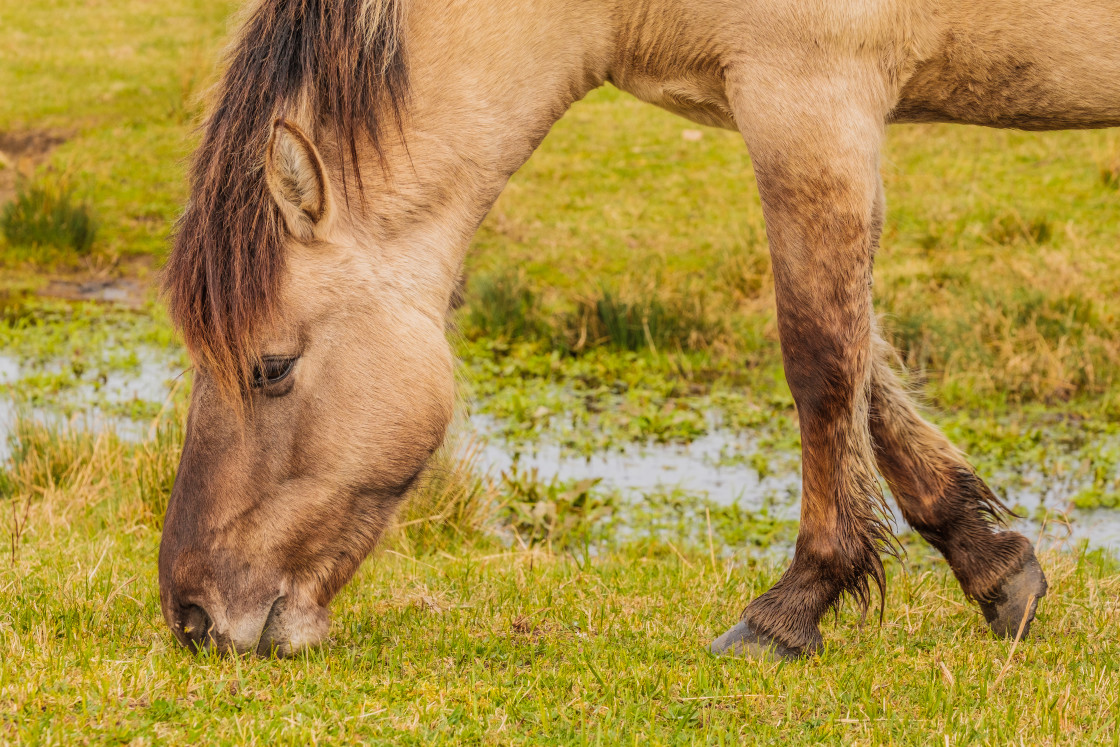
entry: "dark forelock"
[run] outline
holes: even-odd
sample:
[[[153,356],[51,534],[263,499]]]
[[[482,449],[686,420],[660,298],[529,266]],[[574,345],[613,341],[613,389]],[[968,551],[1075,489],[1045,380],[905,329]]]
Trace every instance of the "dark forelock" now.
[[[260,352],[254,348],[254,334],[272,319],[285,262],[282,219],[265,183],[264,156],[273,121],[297,110],[310,113],[313,139],[325,128],[339,148],[336,161],[362,184],[357,154],[361,137],[379,152],[385,126],[398,127],[407,92],[407,75],[399,31],[402,0],[261,0],[251,9],[232,49],[190,168],[191,198],[177,226],[170,256],[164,271],[164,290],[172,318],[197,362],[208,370],[223,389],[231,393],[244,385]]]

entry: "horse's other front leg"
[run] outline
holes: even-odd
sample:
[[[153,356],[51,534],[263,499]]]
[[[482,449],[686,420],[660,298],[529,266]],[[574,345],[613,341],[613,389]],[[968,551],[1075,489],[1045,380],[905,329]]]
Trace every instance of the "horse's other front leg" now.
[[[867,610],[874,584],[882,595],[886,583],[879,552],[892,547],[893,536],[881,517],[882,501],[868,426],[872,357],[871,273],[882,217],[877,205],[883,113],[888,108],[858,69],[849,78],[839,69],[797,81],[743,80],[734,100],[736,116],[752,154],[766,220],[775,280],[780,340],[787,380],[797,407],[801,427],[803,484],[800,527],[793,560],[778,583],[746,607],[740,623],[712,643],[712,651],[761,656],[797,656],[817,652],[822,642],[818,622],[847,592]]]
[[[888,344],[876,335],[872,376],[870,424],[877,463],[908,523],[944,555],[966,595],[978,602],[989,625],[998,636],[1011,637],[1028,633],[1039,599],[1047,593],[1047,582],[1030,542],[1020,533],[997,530],[1008,512],[963,456],[938,429],[926,422],[917,411],[891,365],[894,352]]]

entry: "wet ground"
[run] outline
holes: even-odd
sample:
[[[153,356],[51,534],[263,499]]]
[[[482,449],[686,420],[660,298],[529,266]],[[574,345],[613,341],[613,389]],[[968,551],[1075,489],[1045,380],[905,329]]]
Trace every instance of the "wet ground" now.
[[[80,281],[56,279],[51,281],[42,291],[42,295],[50,297],[76,301],[95,301],[112,303],[135,309],[141,307],[147,299],[148,288],[138,281],[127,279],[111,278],[109,279],[85,279]]]
[[[623,444],[585,457],[561,446],[559,439],[545,430],[534,441],[513,443],[502,436],[502,422],[485,415],[474,415],[458,436],[478,440],[481,466],[496,477],[512,470],[535,474],[542,482],[597,480],[596,490],[612,493],[637,506],[648,496],[669,494],[707,499],[722,505],[737,504],[749,512],[762,511],[776,519],[796,520],[799,511],[800,471],[796,452],[774,450],[759,433],[721,428],[719,413],[711,413],[709,430],[689,443]],[[58,395],[57,400],[18,404],[21,380],[30,369],[12,356],[0,352],[0,460],[8,457],[10,429],[17,412],[56,425],[96,430],[112,426],[125,438],[140,439],[150,430],[153,411],[158,413],[181,381],[182,367],[154,349],[140,349],[128,371],[111,371]],[[1005,501],[1030,519],[1020,521],[1018,528],[1033,538],[1042,535],[1046,541],[1073,544],[1085,539],[1091,546],[1120,550],[1120,510],[1104,509],[1085,511],[1074,508],[1070,500],[1085,487],[1083,478],[1044,463],[1030,468],[1008,467],[991,475],[991,485]]]
[[[516,468],[526,471],[535,471],[542,480],[574,481],[596,479],[602,489],[621,493],[624,497],[639,498],[642,494],[679,492],[706,497],[722,504],[740,503],[751,510],[766,508],[785,518],[796,518],[800,476],[793,453],[777,455],[784,468],[760,471],[749,464],[750,456],[758,451],[757,439],[750,434],[714,429],[686,444],[661,444],[629,445],[597,453],[590,457],[579,456],[547,438],[529,446],[512,444],[501,437],[499,424],[489,416],[477,415],[470,420],[470,431],[482,444],[482,461],[494,475]]]
[[[545,440],[529,451],[492,435],[496,424],[484,417],[475,417],[474,426],[483,445],[483,463],[496,474],[510,469],[534,470],[542,481],[600,479],[599,488],[614,490],[635,501],[650,493],[663,494],[675,491],[711,499],[722,504],[738,503],[749,511],[764,510],[777,519],[798,519],[801,478],[796,453],[768,454],[769,474],[762,474],[749,464],[758,439],[748,433],[714,430],[688,444],[652,444],[628,446],[588,458],[569,453],[557,445]],[[1120,551],[1120,512],[1114,509],[1078,510],[1070,502],[1085,486],[1071,476],[1061,479],[1045,476],[1042,468],[1030,473],[1008,469],[988,481],[1004,501],[1027,519],[1014,522],[1015,528],[1033,538],[1073,545],[1084,539],[1092,546]],[[887,496],[898,525],[901,514]]]
[[[28,402],[19,397],[19,380],[28,374],[26,368],[11,356],[0,353],[0,461],[7,459],[10,453],[10,434],[18,416],[22,416],[55,426],[97,431],[110,427],[125,439],[142,439],[149,431],[151,418],[122,413],[158,413],[182,379],[181,367],[167,361],[165,356],[154,350],[140,350],[137,355],[137,363],[127,371],[110,370],[96,379],[59,393],[50,399]]]

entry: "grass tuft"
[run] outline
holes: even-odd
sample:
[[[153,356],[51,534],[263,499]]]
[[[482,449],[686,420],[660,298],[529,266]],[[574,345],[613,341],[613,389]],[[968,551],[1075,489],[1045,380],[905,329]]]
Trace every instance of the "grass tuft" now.
[[[466,333],[473,338],[485,336],[510,340],[536,339],[546,330],[540,315],[538,295],[526,284],[524,276],[513,271],[501,274],[480,276],[470,286],[470,300],[466,315]]]
[[[623,293],[602,287],[595,295],[577,300],[573,310],[551,315],[544,309],[541,295],[518,272],[481,276],[473,283],[466,301],[464,332],[469,339],[487,338],[508,341],[536,341],[551,349],[575,355],[600,346],[621,351],[704,350],[722,333],[720,321],[706,312],[704,292],[684,295],[677,298],[667,298],[657,294]]]
[[[581,302],[575,314],[567,320],[567,337],[574,340],[572,350],[577,352],[589,346],[605,345],[617,350],[637,352],[647,350],[655,352],[659,349],[686,350],[704,349],[711,338],[713,323],[705,314],[702,295],[695,296],[690,303],[684,300],[667,301],[653,294],[625,297],[604,287],[597,296]]]
[[[405,553],[426,554],[452,543],[472,540],[487,532],[491,526],[497,509],[497,499],[494,487],[482,473],[480,466],[480,446],[476,441],[456,442],[450,437],[431,460],[423,477],[403,508],[388,543],[395,544]]]
[[[98,437],[89,431],[47,425],[28,418],[18,418],[12,428],[9,440],[11,455],[9,460],[8,479],[13,493],[40,495],[50,490],[69,491],[81,482],[83,473],[98,456],[100,446]],[[115,440],[106,435],[105,440]]]
[[[131,464],[137,501],[143,512],[143,519],[151,525],[161,529],[178,467],[185,430],[185,413],[179,412],[177,416],[157,419],[149,433],[149,437],[132,448]]]
[[[14,500],[24,502],[64,500],[75,505],[91,505],[108,498],[115,500],[121,512],[133,522],[156,528],[161,528],[179,462],[186,417],[186,403],[182,402],[153,421],[146,438],[138,441],[121,439],[112,428],[95,431],[69,424],[45,423],[30,417],[17,417],[9,435],[10,456],[0,479],[0,488]]]
[[[19,184],[14,200],[6,205],[0,213],[0,227],[9,243],[15,246],[39,249],[50,248],[69,251],[81,256],[87,256],[92,248],[97,230],[89,205],[74,198],[73,189],[60,182],[41,182]]]
[[[1053,228],[1049,219],[1044,217],[1037,217],[1030,219],[1025,219],[1017,213],[1007,213],[993,220],[987,232],[986,238],[992,243],[999,246],[1007,246],[1025,243],[1038,246],[1047,243],[1053,235]]]
[[[1100,174],[1101,181],[1104,186],[1112,189],[1116,189],[1120,190],[1120,159],[1117,162],[1107,167],[1102,168]]]

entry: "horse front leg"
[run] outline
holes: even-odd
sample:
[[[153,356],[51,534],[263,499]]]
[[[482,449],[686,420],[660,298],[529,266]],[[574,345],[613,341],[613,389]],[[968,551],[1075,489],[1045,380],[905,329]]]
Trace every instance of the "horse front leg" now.
[[[867,610],[874,585],[882,595],[886,582],[879,553],[893,546],[893,536],[881,517],[883,505],[868,426],[872,364],[871,272],[883,217],[877,205],[883,103],[870,100],[860,76],[839,80],[823,76],[776,90],[795,91],[791,99],[745,97],[735,112],[752,154],[764,210],[774,272],[780,338],[786,377],[798,410],[801,428],[803,483],[800,526],[793,560],[776,585],[746,606],[741,622],[714,642],[711,651],[763,657],[808,655],[822,647],[818,622],[847,592]],[[762,84],[744,87],[744,92],[765,90]]]

